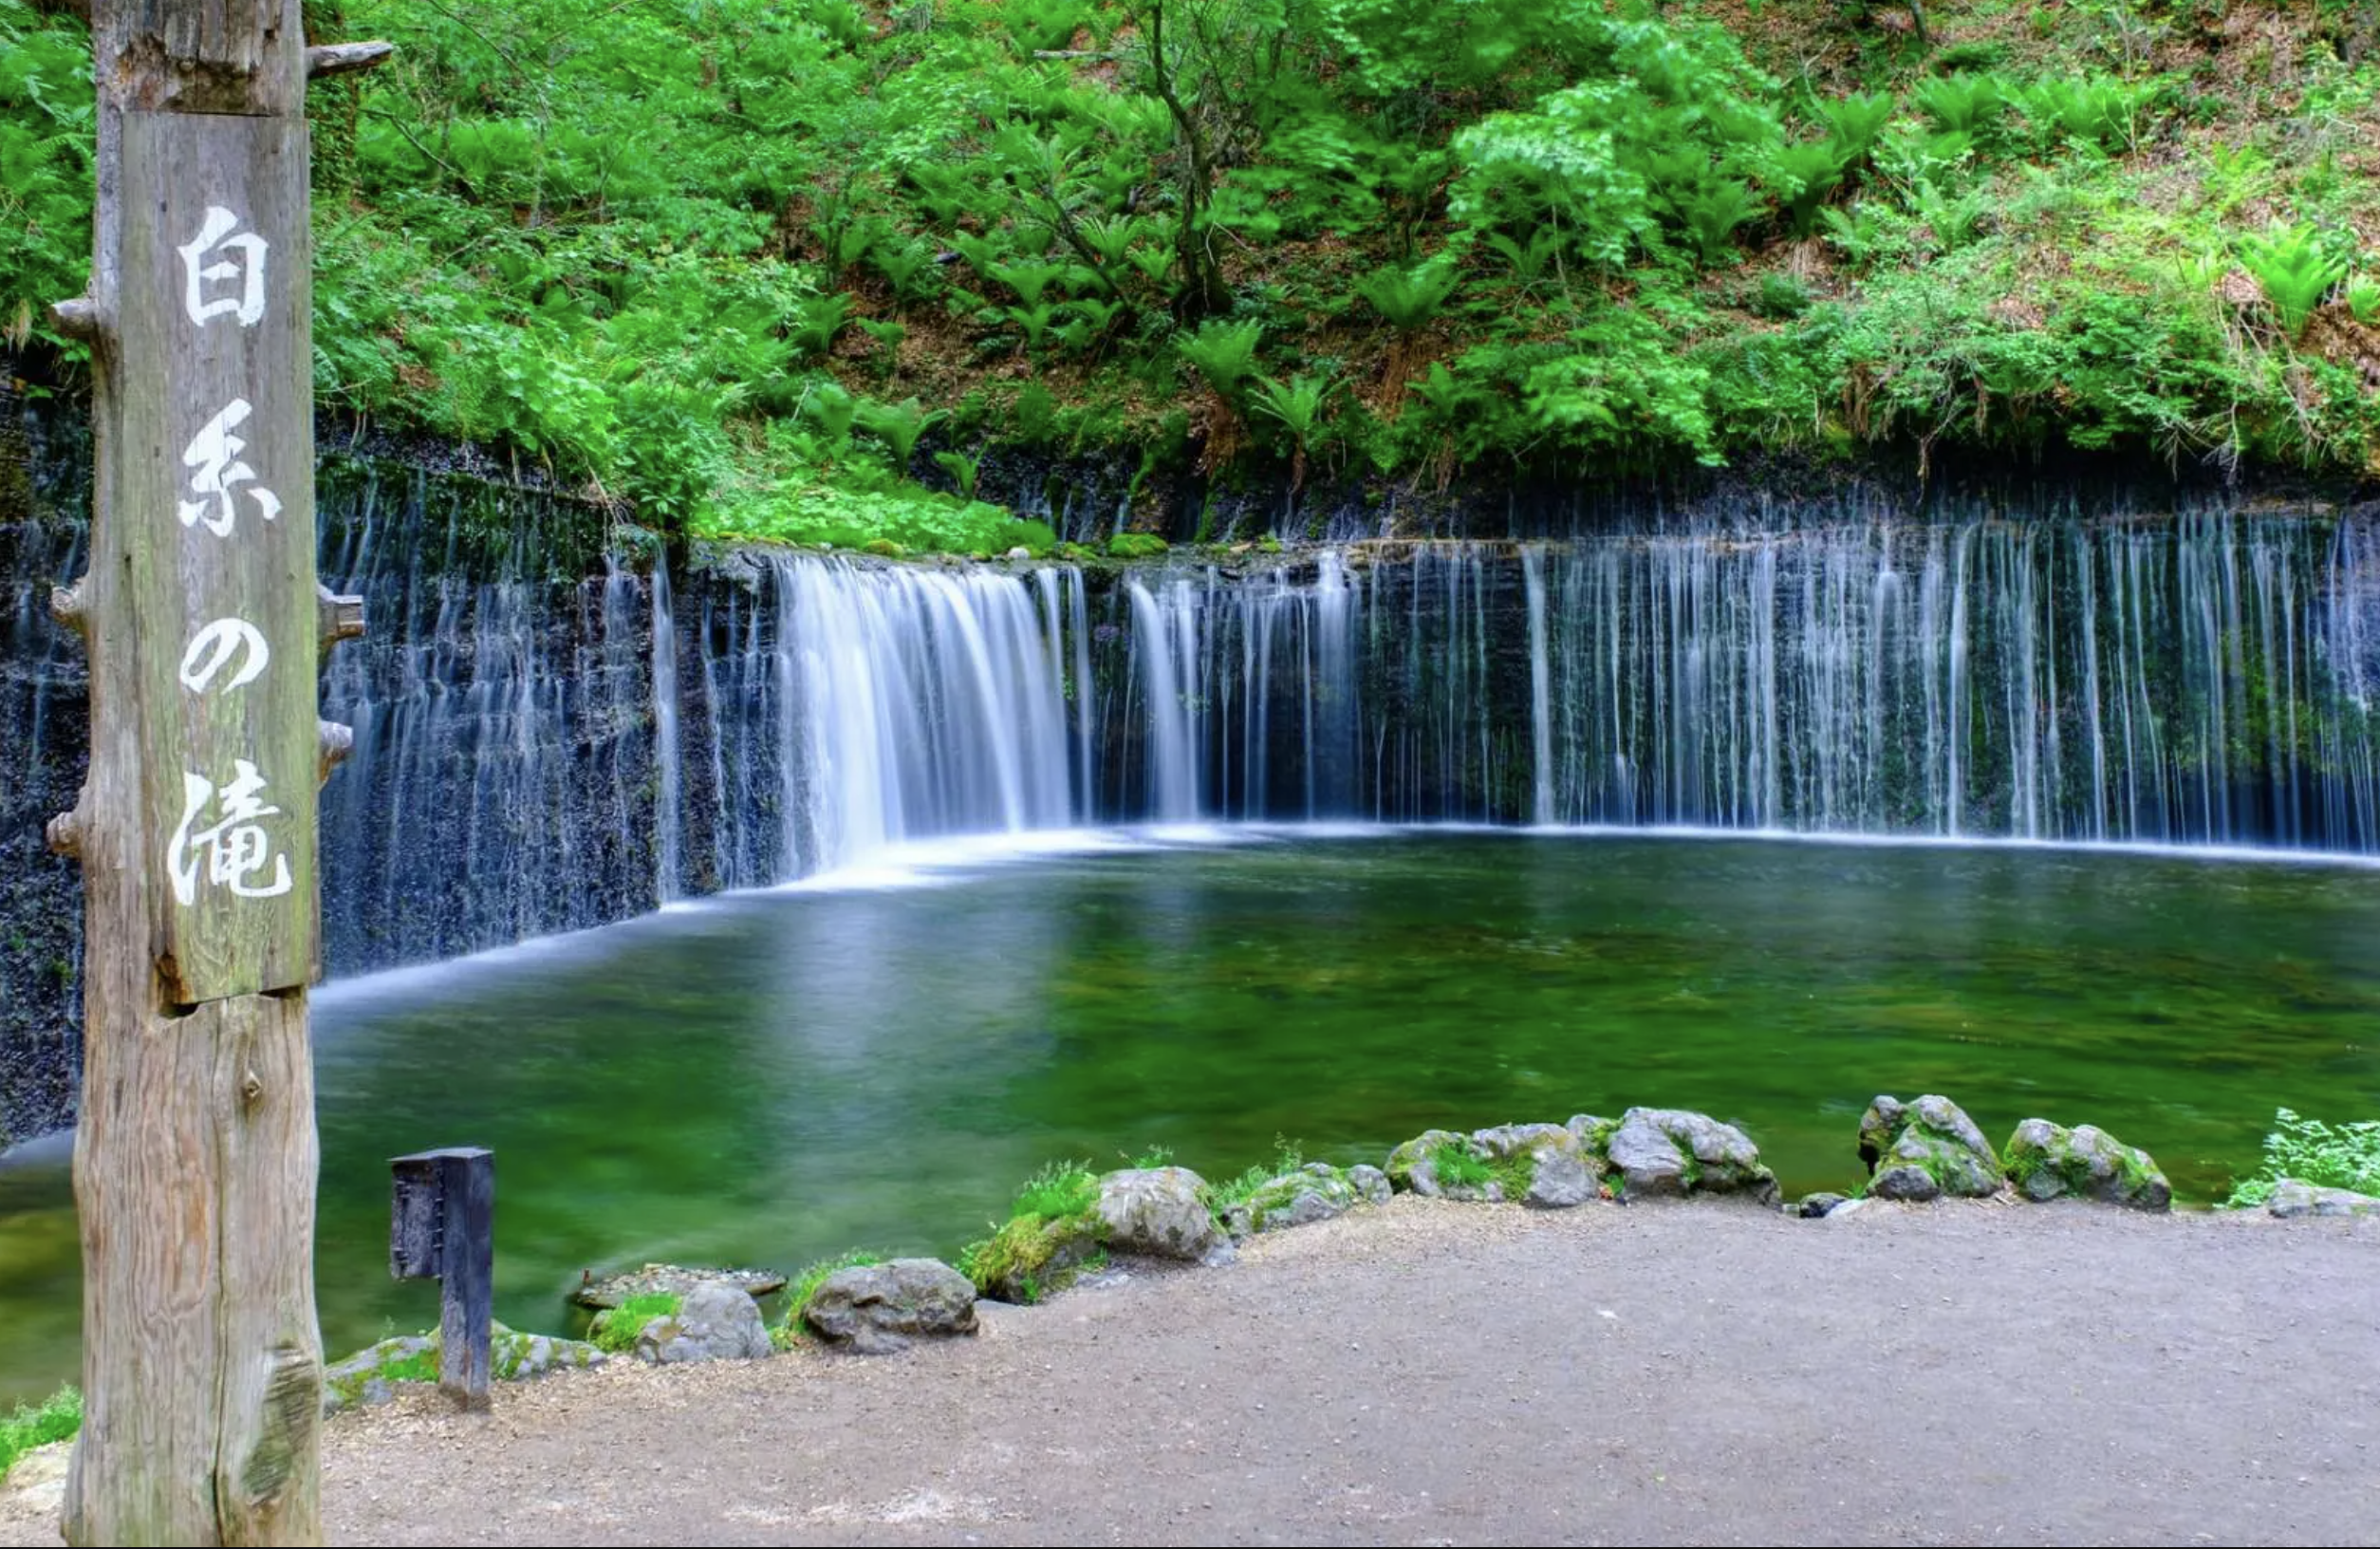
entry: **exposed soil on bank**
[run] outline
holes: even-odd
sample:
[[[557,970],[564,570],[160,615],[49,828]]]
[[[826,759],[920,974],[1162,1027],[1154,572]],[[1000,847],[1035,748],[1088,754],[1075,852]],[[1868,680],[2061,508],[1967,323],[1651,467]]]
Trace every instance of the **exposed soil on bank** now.
[[[1529,1212],[1400,1198],[1386,1207],[1256,1241],[1226,1270],[1151,1274],[1032,1309],[986,1308],[980,1337],[879,1360],[809,1353],[741,1365],[656,1370],[628,1364],[498,1390],[493,1416],[464,1419],[426,1394],[331,1421],[325,1452],[326,1534],[334,1543],[1242,1542],[2341,1542],[2380,1539],[2380,1222],[2133,1216],[2092,1206],[1878,1205],[1813,1223],[1715,1204]],[[54,1521],[17,1497],[0,1504],[0,1544],[53,1543]]]

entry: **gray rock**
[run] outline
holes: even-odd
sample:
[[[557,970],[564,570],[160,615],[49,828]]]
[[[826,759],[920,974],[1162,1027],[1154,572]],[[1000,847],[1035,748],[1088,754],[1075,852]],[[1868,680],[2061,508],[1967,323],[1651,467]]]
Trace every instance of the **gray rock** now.
[[[1379,1168],[1362,1163],[1348,1169],[1346,1175],[1348,1182],[1365,1203],[1375,1204],[1385,1204],[1392,1196],[1393,1190],[1389,1177]]]
[[[1611,1133],[1604,1155],[1611,1168],[1620,1175],[1622,1197],[1627,1201],[1697,1193],[1739,1194],[1765,1204],[1776,1204],[1779,1195],[1773,1172],[1760,1162],[1757,1148],[1739,1129],[1695,1111],[1631,1108]]]
[[[1949,1099],[1930,1093],[1907,1104],[1880,1094],[1862,1117],[1859,1134],[1859,1154],[1874,1172],[1869,1192],[1874,1198],[1927,1202],[1941,1196],[1981,1198],[1997,1193],[2003,1183],[1999,1161],[1971,1119]]]
[[[2278,1184],[2268,1202],[2267,1210],[2274,1217],[2287,1219],[2305,1217],[2380,1217],[2380,1197],[2340,1188],[2313,1185],[2300,1181],[2285,1179]]]
[[[1118,1170],[1102,1177],[1095,1213],[1103,1225],[1107,1245],[1115,1252],[1197,1261],[1216,1243],[1218,1229],[1204,1201],[1205,1183],[1194,1172],[1180,1166]]]
[[[715,1360],[764,1358],[773,1353],[773,1347],[753,1298],[731,1283],[711,1281],[697,1286],[686,1296],[677,1314],[654,1318],[640,1332],[634,1350],[639,1358],[657,1364],[684,1364]]]
[[[598,1310],[616,1309],[633,1297],[666,1294],[683,1298],[698,1285],[715,1282],[733,1284],[756,1299],[784,1289],[787,1281],[783,1275],[761,1269],[690,1268],[660,1263],[648,1263],[634,1271],[594,1279],[588,1272],[569,1298],[579,1305]]]
[[[2170,1185],[2147,1151],[2126,1146],[2096,1127],[2085,1125],[2070,1129],[2039,1118],[2028,1118],[2016,1128],[2003,1152],[2006,1174],[2021,1198],[2039,1203],[2069,1196],[2151,1211],[2165,1211],[2170,1208]]]
[[[801,1314],[804,1323],[828,1344],[861,1353],[885,1353],[906,1349],[912,1338],[958,1336],[976,1333],[976,1287],[951,1266],[931,1259],[902,1259],[882,1264],[838,1270],[821,1282]]]
[[[1848,1199],[1840,1193],[1821,1191],[1804,1195],[1795,1209],[1801,1219],[1821,1219],[1846,1204]]]
[[[1521,1203],[1540,1208],[1570,1208],[1599,1197],[1598,1180],[1575,1149],[1565,1151],[1546,1150],[1535,1155],[1529,1187]]]

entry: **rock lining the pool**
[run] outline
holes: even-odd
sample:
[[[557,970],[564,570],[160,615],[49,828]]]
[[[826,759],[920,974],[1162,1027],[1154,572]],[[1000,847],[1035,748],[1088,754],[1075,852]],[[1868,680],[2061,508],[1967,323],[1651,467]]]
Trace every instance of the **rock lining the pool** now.
[[[1930,1093],[1907,1102],[1879,1094],[1861,1118],[1857,1149],[1870,1175],[1848,1195],[1828,1191],[1783,1203],[1774,1174],[1741,1129],[1696,1110],[1634,1107],[1613,1119],[1580,1113],[1564,1123],[1511,1123],[1464,1133],[1433,1129],[1392,1148],[1383,1167],[1296,1161],[1259,1182],[1241,1181],[1226,1198],[1197,1172],[1170,1165],[1076,1174],[1079,1194],[1055,1215],[1021,1214],[1001,1228],[1001,1239],[1050,1247],[1021,1269],[1013,1252],[958,1267],[924,1259],[857,1264],[816,1278],[787,1312],[775,1341],[866,1354],[898,1353],[920,1341],[974,1334],[976,1299],[1031,1302],[1118,1272],[1118,1260],[1143,1269],[1211,1267],[1231,1261],[1236,1242],[1386,1203],[1396,1191],[1460,1203],[1515,1203],[1537,1210],[1704,1198],[1814,1219],[1847,1214],[1874,1198],[1917,1204],[1947,1198],[2098,1202],[2147,1211],[2168,1211],[2172,1191],[2150,1156],[2090,1124],[2068,1129],[2038,1117],[2023,1120],[1997,1153],[1969,1116],[1948,1098]],[[712,1296],[773,1293],[787,1278],[768,1271],[688,1271],[650,1264],[634,1276],[580,1289],[573,1300],[679,1277]],[[2301,1189],[2273,1213],[2361,1214],[2380,1202],[2322,1199]],[[576,1346],[557,1339],[550,1347],[570,1353],[555,1362],[524,1361],[502,1374],[521,1380],[576,1367]],[[672,1361],[768,1354],[748,1339],[713,1353],[680,1341]],[[375,1370],[347,1402],[381,1403],[399,1387]],[[661,1340],[639,1340],[639,1358],[658,1360]]]

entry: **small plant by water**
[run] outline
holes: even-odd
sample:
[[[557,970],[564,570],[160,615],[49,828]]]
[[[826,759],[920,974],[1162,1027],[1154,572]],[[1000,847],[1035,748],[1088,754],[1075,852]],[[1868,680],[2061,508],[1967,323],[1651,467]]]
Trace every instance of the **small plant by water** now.
[[[66,1384],[38,1406],[18,1406],[10,1415],[0,1419],[0,1477],[4,1477],[20,1457],[37,1447],[72,1437],[78,1432],[83,1419],[83,1396],[77,1388]]]
[[[780,1351],[808,1340],[804,1316],[821,1285],[832,1275],[846,1268],[865,1267],[885,1262],[884,1256],[874,1251],[855,1248],[813,1263],[797,1272],[789,1282],[783,1319],[771,1331],[772,1342]]]
[[[683,1298],[671,1293],[649,1293],[627,1297],[619,1307],[600,1314],[589,1328],[589,1340],[600,1349],[612,1353],[623,1353],[634,1350],[639,1333],[654,1318],[673,1316],[679,1312]]]
[[[1209,1184],[1206,1192],[1210,1209],[1219,1222],[1233,1207],[1246,1204],[1273,1179],[1300,1169],[1306,1165],[1301,1144],[1276,1135],[1274,1159],[1268,1164],[1256,1164],[1233,1178]]]
[[[1473,1153],[1467,1142],[1457,1140],[1440,1144],[1427,1154],[1439,1185],[1447,1189],[1464,1188],[1483,1190],[1497,1178],[1489,1164]]]
[[[2306,1117],[2285,1107],[2277,1110],[2274,1129],[2265,1136],[2261,1169],[2247,1179],[2236,1180],[2223,1208],[2254,1208],[2267,1203],[2280,1180],[2291,1179],[2317,1186],[2342,1188],[2369,1194],[2380,1194],[2380,1119],[2335,1123]]]

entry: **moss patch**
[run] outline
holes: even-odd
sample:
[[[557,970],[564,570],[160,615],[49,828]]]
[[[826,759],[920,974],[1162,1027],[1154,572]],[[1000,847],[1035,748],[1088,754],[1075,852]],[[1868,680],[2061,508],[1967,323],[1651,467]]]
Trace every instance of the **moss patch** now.
[[[618,1308],[600,1314],[589,1328],[589,1341],[608,1353],[623,1353],[633,1351],[639,1334],[646,1324],[656,1317],[674,1316],[680,1309],[683,1299],[676,1294],[653,1293],[630,1297]]]

